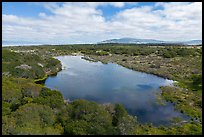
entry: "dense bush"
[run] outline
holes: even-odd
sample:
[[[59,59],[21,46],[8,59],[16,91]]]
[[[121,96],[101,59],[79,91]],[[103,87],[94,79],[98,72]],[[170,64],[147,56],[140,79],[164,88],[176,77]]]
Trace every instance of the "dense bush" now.
[[[8,103],[10,104],[9,107],[10,105],[10,109],[14,110],[18,108],[18,107],[21,103],[20,101],[23,96],[21,92],[21,90],[20,86],[19,86],[15,83],[14,83],[7,78],[3,77],[2,90],[2,101],[4,101],[4,108],[6,104],[7,105],[7,109],[3,109],[3,112],[3,113],[7,113],[8,112],[4,112],[5,110],[7,111],[9,109],[8,107]]]
[[[112,134],[114,133],[114,129],[112,125],[112,118],[110,114],[103,108],[96,104],[96,103],[84,100],[76,100],[71,104],[72,106],[72,110],[70,114],[70,116],[72,119],[72,121],[70,123],[68,122],[65,127],[65,133],[67,134],[108,134]],[[78,133],[76,129],[78,129],[79,133]]]
[[[32,101],[39,104],[41,104],[46,105],[52,108],[52,109],[56,108],[60,109],[64,104],[64,100],[62,95],[59,91],[53,90],[51,90],[47,88],[43,88],[40,93],[39,97],[36,98]]]
[[[30,103],[22,106],[11,115],[15,118],[16,123],[16,127],[14,131],[13,130],[13,134],[53,134],[60,134],[60,131],[54,127],[55,121],[56,119],[53,111],[50,107],[43,105],[41,105]]]
[[[8,50],[3,50],[2,54],[2,59],[3,69],[2,67],[3,72],[7,73],[12,76],[16,77],[27,78],[37,79],[45,77],[46,74],[50,74],[58,72],[61,68],[61,62],[56,59],[49,57],[51,58],[40,58],[38,55],[25,53],[18,53],[12,52]]]

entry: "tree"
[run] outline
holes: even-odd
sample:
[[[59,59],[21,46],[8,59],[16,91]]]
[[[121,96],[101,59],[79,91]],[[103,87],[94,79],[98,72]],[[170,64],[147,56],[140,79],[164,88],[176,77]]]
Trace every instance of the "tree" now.
[[[113,126],[115,126],[117,130],[117,134],[121,135],[125,135],[132,134],[133,131],[135,127],[136,123],[136,118],[133,117],[128,115],[128,114],[124,107],[120,104],[116,104],[115,107],[115,114],[113,116],[113,122],[112,120]]]
[[[19,135],[26,134],[35,134],[39,135],[46,134],[59,134],[62,132],[58,129],[60,128],[56,129],[55,124],[56,120],[56,116],[55,116],[53,111],[49,106],[41,105],[33,103],[29,103],[19,107],[16,111],[11,114],[11,115],[15,120],[16,125],[15,129],[9,134],[21,134]]]
[[[72,111],[70,114],[72,121],[67,123],[65,127],[65,132],[68,134],[89,134],[96,135],[113,134],[114,132],[114,130],[112,126],[112,118],[110,114],[104,109],[106,108],[101,107],[98,105],[96,103],[84,100],[76,100],[71,104],[72,106]]]
[[[64,105],[64,100],[62,95],[59,91],[53,90],[51,90],[47,88],[43,88],[40,93],[39,97],[36,98],[32,101],[39,104],[41,104],[49,106],[54,109],[54,108],[59,109]]]

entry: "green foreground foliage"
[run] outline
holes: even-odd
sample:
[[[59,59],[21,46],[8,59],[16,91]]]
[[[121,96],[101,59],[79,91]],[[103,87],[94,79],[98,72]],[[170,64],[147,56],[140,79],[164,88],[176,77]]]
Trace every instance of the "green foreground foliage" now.
[[[169,127],[154,127],[153,125],[145,124],[142,125],[138,123],[135,117],[128,115],[128,114],[122,105],[118,104],[105,106],[106,105],[100,105],[96,103],[85,100],[76,100],[67,104],[64,100],[60,92],[46,88],[34,83],[29,80],[22,78],[14,78],[10,81],[10,79],[3,77],[3,88],[2,86],[4,92],[3,97],[8,96],[2,100],[3,107],[2,128],[2,133],[5,135],[35,135],[57,134],[76,135],[111,135],[148,134],[202,134],[202,126],[197,123],[188,123],[181,125]],[[34,96],[32,92],[29,94],[23,94],[25,85],[30,85],[32,83],[38,90],[39,88],[39,93]],[[12,81],[12,85],[5,85],[10,82],[11,82]],[[24,86],[19,85],[22,81]],[[10,96],[4,95],[9,92]]]
[[[90,45],[69,45],[67,46],[11,47],[7,48],[3,48],[2,53],[2,114],[2,131],[3,135],[53,135],[57,134],[74,135],[146,135],[176,135],[180,134],[185,135],[195,135],[202,134],[202,85],[201,62],[202,50],[197,48],[169,47],[143,47],[128,45],[100,45],[96,46]],[[144,71],[174,79],[178,81],[177,87],[161,87],[163,92],[161,94],[164,99],[175,104],[176,109],[192,117],[192,121],[185,123],[176,122],[173,126],[167,127],[162,126],[156,127],[151,124],[141,124],[137,122],[136,117],[130,116],[121,104],[109,105],[99,104],[85,100],[76,100],[72,102],[65,101],[62,95],[59,91],[49,89],[34,82],[36,80],[46,78],[47,75],[53,74],[61,70],[61,62],[51,57],[59,55],[70,55],[73,53],[82,53],[88,55],[94,59],[104,62],[112,61],[132,69]],[[173,67],[179,67],[180,69],[174,71]],[[144,64],[136,63],[139,60]],[[147,62],[150,57],[152,62]],[[167,68],[165,64],[172,66]],[[166,63],[161,64],[162,60]],[[137,66],[145,66],[143,68]],[[141,59],[146,58],[146,60]]]
[[[76,135],[81,134],[85,135],[86,134],[130,134],[129,127],[125,126],[126,127],[121,127],[121,123],[124,126],[124,123],[130,124],[133,128],[136,122],[132,117],[131,121],[126,121],[132,116],[129,116],[122,106],[116,104],[116,107],[112,106],[116,113],[111,113],[107,111],[107,107],[99,105],[94,102],[83,100],[75,100],[74,102],[68,103],[64,102],[62,95],[59,91],[51,90],[40,85],[36,84],[30,80],[22,78],[11,78],[3,77],[3,104],[2,130],[3,134],[8,134],[12,135],[17,134],[21,135],[24,134],[69,134]],[[31,90],[30,94],[24,94],[26,86],[30,86],[32,83],[39,92],[35,95]],[[111,120],[117,121],[117,124],[113,124]],[[118,109],[118,105],[122,110],[122,111]],[[24,83],[24,85],[18,84],[19,83]],[[9,96],[6,94],[9,93]]]

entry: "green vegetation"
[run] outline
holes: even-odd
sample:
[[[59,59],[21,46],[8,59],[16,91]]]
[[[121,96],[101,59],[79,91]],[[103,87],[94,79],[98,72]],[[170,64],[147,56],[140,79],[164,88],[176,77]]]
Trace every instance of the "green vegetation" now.
[[[33,134],[42,135],[50,134],[81,135],[105,135],[109,134],[114,135],[165,135],[202,135],[202,48],[198,47],[186,47],[173,45],[169,46],[145,45],[135,46],[137,45],[109,44],[101,44],[99,45],[84,45],[44,46],[4,47],[2,51],[2,131],[3,135],[19,135],[24,134],[29,135]],[[99,104],[84,100],[75,100],[71,103],[64,100],[62,95],[59,91],[47,89],[42,85],[36,84],[38,81],[46,79],[48,75],[54,74],[62,69],[59,61],[53,58],[53,56],[64,55],[70,55],[74,54],[85,54],[84,58],[93,61],[101,61],[105,63],[114,62],[131,69],[154,74],[177,81],[176,85],[169,87],[161,87],[162,93],[157,97],[171,102],[175,104],[176,109],[190,116],[192,120],[186,123],[176,118],[173,121],[173,125],[168,127],[161,126],[156,127],[151,124],[144,124],[138,123],[135,117],[129,115],[121,104],[109,105]]]
[[[186,123],[181,125],[177,125],[170,127],[166,127],[162,126],[158,127],[155,127],[150,124],[144,125],[137,125],[134,131],[133,130],[133,134],[140,135],[202,135],[202,125],[197,123],[191,122],[193,123]]]
[[[41,104],[46,105],[52,108],[53,109],[58,109],[62,108],[62,107],[64,103],[62,94],[58,91],[52,90],[54,91],[51,91],[47,88],[42,88],[42,89],[39,96],[32,101],[39,104]]]
[[[124,121],[124,119],[128,119],[130,117],[127,113],[124,108],[119,108],[124,111],[119,111],[117,107],[115,108],[116,114],[113,114],[107,111],[106,107],[98,105],[96,103],[84,100],[76,100],[71,103],[65,103],[61,93],[58,91],[48,89],[41,86],[28,79],[20,78],[7,78],[3,75],[3,92],[4,90],[3,98],[3,120],[2,124],[3,128],[2,130],[3,134],[10,134],[12,135],[17,134],[21,135],[22,134],[79,134],[115,134],[123,131],[123,126],[122,128],[118,121],[118,125],[112,124],[112,119],[118,119],[122,123],[124,122],[128,124],[128,121]],[[30,89],[40,90],[36,95],[32,91],[28,93],[26,88],[31,87],[29,86],[34,86]],[[15,104],[15,108],[11,107]],[[130,133],[126,131],[125,133]]]
[[[61,63],[57,59],[51,58],[39,58],[41,57],[35,54],[24,53],[20,53],[12,52],[11,51],[3,49],[2,54],[2,65],[3,75],[10,76],[18,77],[35,79],[39,79],[51,74],[58,72],[61,68]]]
[[[162,97],[164,97],[164,99],[173,103],[175,103],[176,109],[180,110],[181,112],[186,114],[190,116],[194,119],[199,120],[202,124],[202,99],[200,95],[184,89],[175,87],[161,87],[162,91]]]
[[[78,130],[80,134],[109,134],[113,133],[113,129],[112,122],[111,124],[112,119],[111,115],[103,108],[98,106],[96,103],[87,101],[85,100],[75,100],[71,105],[72,109],[69,116],[71,118],[70,122],[68,119],[65,125],[65,134],[71,134],[75,135],[78,134]]]

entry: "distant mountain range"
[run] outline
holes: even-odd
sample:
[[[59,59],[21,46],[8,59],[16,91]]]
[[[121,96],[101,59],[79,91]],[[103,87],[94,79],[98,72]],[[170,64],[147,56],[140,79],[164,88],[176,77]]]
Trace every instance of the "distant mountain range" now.
[[[124,44],[174,44],[189,45],[200,45],[202,44],[202,40],[198,40],[182,41],[163,41],[152,39],[143,39],[127,38],[122,38],[118,39],[112,39],[103,41],[98,43],[99,44],[113,43]]]

